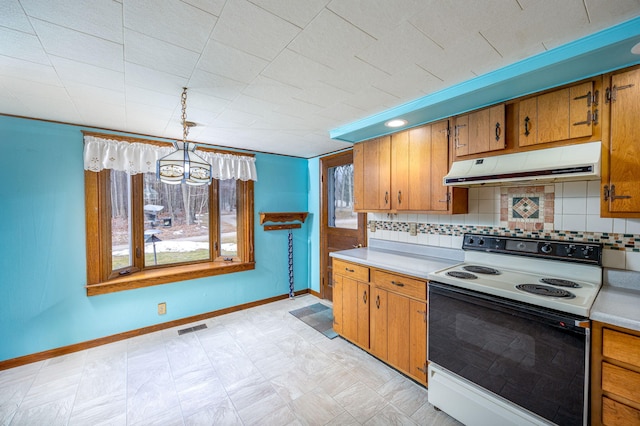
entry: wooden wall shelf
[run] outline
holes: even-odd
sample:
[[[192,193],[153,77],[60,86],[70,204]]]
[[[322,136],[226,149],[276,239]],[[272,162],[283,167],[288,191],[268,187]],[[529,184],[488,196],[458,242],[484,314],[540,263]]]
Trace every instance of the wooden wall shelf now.
[[[301,228],[301,223],[288,223],[280,225],[264,225],[265,222],[276,222],[280,223],[285,222],[299,222],[304,223],[308,215],[308,212],[260,212],[260,224],[264,226],[264,231]]]

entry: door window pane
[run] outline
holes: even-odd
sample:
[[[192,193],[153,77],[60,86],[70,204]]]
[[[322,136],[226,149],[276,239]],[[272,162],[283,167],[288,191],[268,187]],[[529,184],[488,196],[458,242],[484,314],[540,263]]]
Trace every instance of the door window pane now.
[[[353,164],[348,164],[328,169],[329,180],[328,189],[329,226],[339,228],[358,229],[358,215],[353,210]]]
[[[130,211],[131,199],[131,180],[126,172],[111,170],[110,188],[111,208],[111,226],[112,258],[112,270],[114,271],[132,266],[133,262],[132,251],[131,217]]]
[[[158,181],[154,173],[147,173],[144,177],[144,220],[145,266],[164,265],[210,259],[209,226],[209,185],[192,186],[185,184],[172,185]]]
[[[237,185],[235,180],[221,180],[219,183],[219,199],[220,221],[220,234],[221,248],[220,255],[224,257],[237,257],[238,253],[237,222],[237,204],[236,189]]]

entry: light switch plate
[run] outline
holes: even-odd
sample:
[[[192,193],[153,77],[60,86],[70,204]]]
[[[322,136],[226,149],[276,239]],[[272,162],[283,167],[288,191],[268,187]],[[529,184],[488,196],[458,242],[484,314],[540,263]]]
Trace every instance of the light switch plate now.
[[[166,314],[166,302],[163,302],[158,304],[158,315],[162,315]]]
[[[375,233],[376,231],[376,225],[375,221],[370,221],[369,224],[369,230],[371,233]]]
[[[410,236],[416,236],[417,234],[417,223],[409,223],[409,232]]]

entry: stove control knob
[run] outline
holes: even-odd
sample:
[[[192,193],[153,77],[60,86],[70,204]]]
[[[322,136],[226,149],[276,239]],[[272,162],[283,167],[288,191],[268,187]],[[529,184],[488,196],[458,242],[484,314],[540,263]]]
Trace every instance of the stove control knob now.
[[[473,237],[469,237],[467,241],[467,244],[471,245],[475,243],[475,241]]]
[[[541,251],[546,254],[547,254],[551,253],[552,249],[551,245],[549,243],[546,243],[541,247]]]
[[[485,242],[483,238],[480,238],[478,242],[479,247],[480,246],[484,245]]]
[[[574,245],[569,245],[567,248],[567,255],[571,255],[575,253],[576,251],[576,246]]]
[[[585,246],[583,247],[582,248],[582,252],[585,257],[588,257],[592,255],[594,251],[594,248],[591,246]]]

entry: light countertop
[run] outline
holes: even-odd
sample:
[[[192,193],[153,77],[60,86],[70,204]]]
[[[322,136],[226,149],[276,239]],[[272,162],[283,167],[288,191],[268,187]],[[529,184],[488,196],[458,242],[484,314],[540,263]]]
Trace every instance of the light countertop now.
[[[426,279],[428,274],[454,265],[462,262],[464,257],[462,250],[387,241],[370,239],[369,247],[333,252],[329,256],[336,258],[411,276],[419,278]]]
[[[604,269],[603,285],[592,307],[591,312],[590,319],[601,322],[633,330],[640,331],[640,273],[636,272],[610,269]]]

